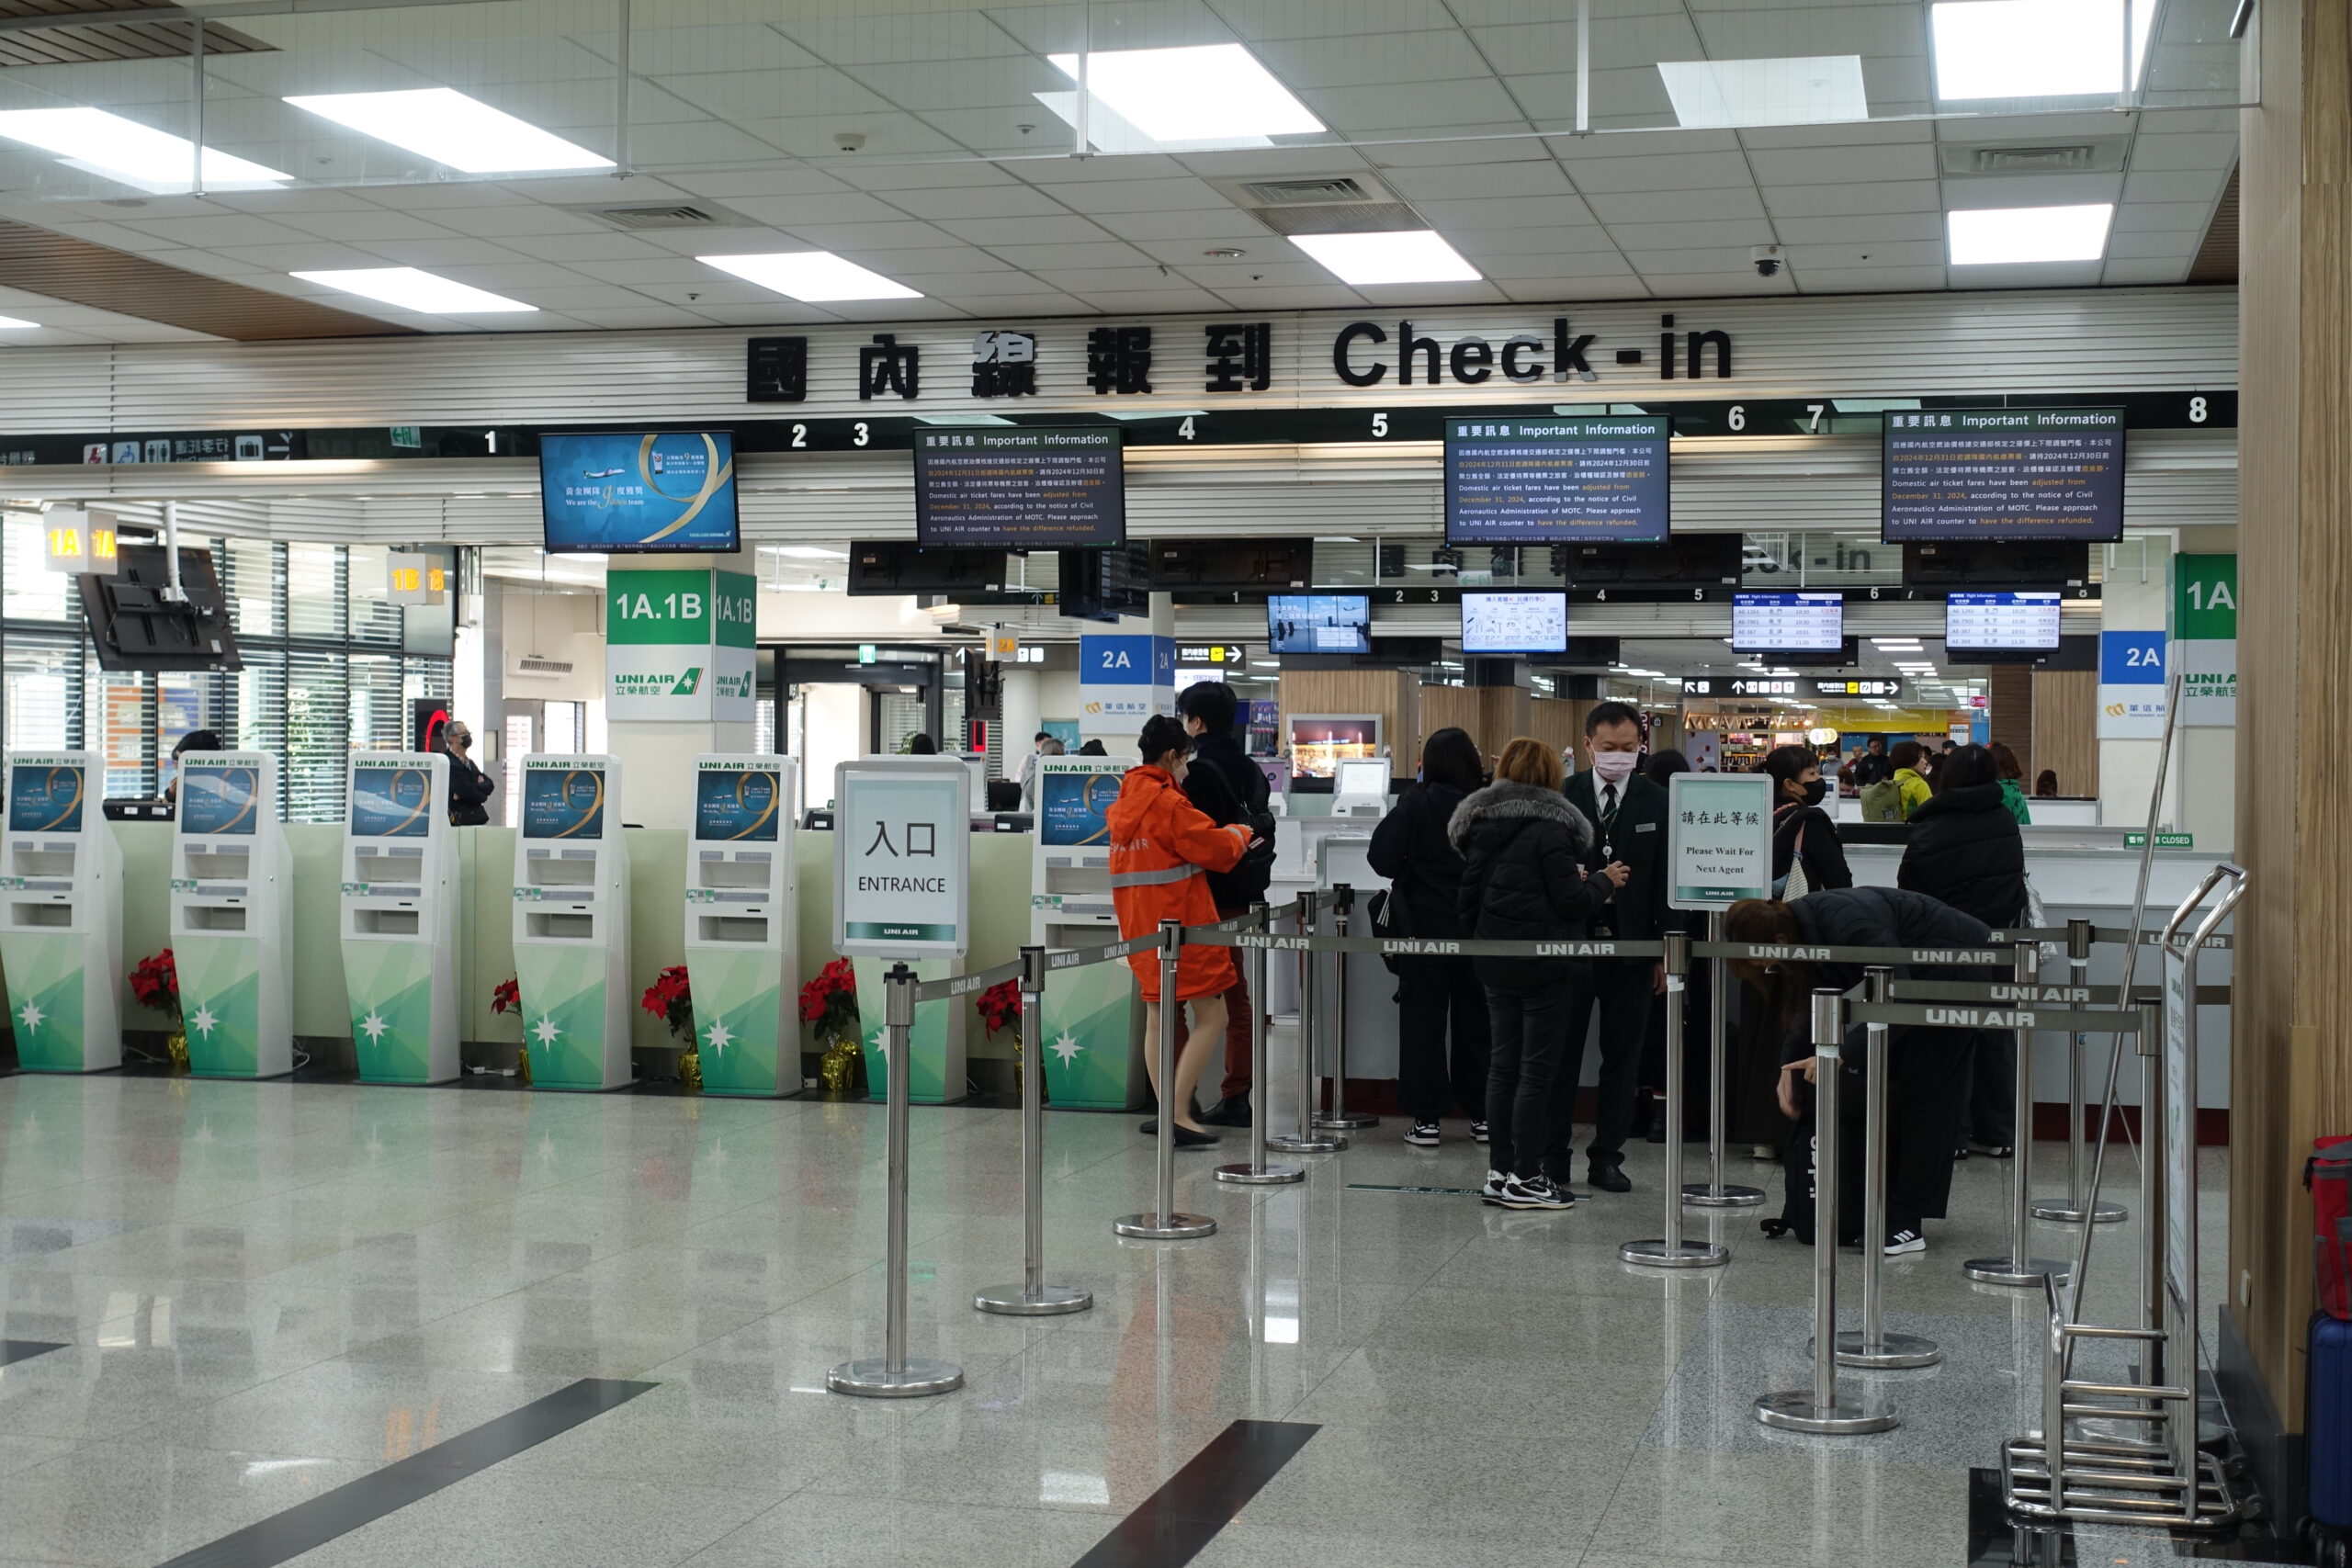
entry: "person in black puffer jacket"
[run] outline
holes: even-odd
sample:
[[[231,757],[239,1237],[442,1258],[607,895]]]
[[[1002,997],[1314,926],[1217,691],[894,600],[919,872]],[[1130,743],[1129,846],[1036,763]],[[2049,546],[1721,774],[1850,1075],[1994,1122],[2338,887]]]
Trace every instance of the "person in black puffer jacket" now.
[[[1566,773],[1551,746],[1523,736],[1510,741],[1497,761],[1494,784],[1466,798],[1453,815],[1447,835],[1464,862],[1456,908],[1463,929],[1474,940],[1557,941],[1585,937],[1592,917],[1626,879],[1626,867],[1614,862],[1588,879],[1580,861],[1593,841],[1592,824],[1561,794]],[[1490,1131],[1490,1167],[1481,1201],[1510,1208],[1566,1210],[1574,1200],[1541,1173],[1552,1094],[1574,1092],[1574,1085],[1555,1085],[1566,1047],[1566,1017],[1576,962],[1565,959],[1476,958],[1476,970],[1486,990],[1490,1021],[1490,1055],[1486,1104]]]
[[[1392,964],[1398,977],[1399,1096],[1412,1124],[1404,1140],[1420,1148],[1440,1145],[1440,1119],[1453,1108],[1471,1120],[1474,1138],[1484,1142],[1488,1129],[1486,1099],[1489,1048],[1487,1004],[1470,958],[1398,957]],[[1430,735],[1423,744],[1420,782],[1407,789],[1373,834],[1368,857],[1372,869],[1390,881],[1389,897],[1399,902],[1398,934],[1421,939],[1458,938],[1463,934],[1457,907],[1464,863],[1448,837],[1448,828],[1460,804],[1484,784],[1481,758],[1467,732],[1451,726]],[[1452,1020],[1451,1074],[1447,1049],[1449,1012]]]
[[[2021,924],[2027,901],[2025,860],[2021,834],[2001,784],[1999,766],[1987,748],[1972,745],[1947,753],[1935,771],[1936,793],[1913,813],[1896,886],[1926,894],[1996,929]],[[1971,1077],[1961,1152],[1970,1148],[1996,1157],[2009,1157],[2014,1151],[2016,1042],[2008,1031],[1981,1034]],[[1947,974],[1947,978],[2009,979],[2008,971]]]
[[[1176,706],[1194,744],[1183,787],[1188,798],[1219,826],[1250,826],[1256,840],[1240,863],[1228,872],[1206,874],[1219,919],[1243,914],[1264,897],[1270,884],[1277,828],[1269,805],[1270,783],[1234,734],[1239,702],[1231,687],[1221,681],[1192,683],[1179,695]],[[1248,1127],[1251,1122],[1253,1005],[1237,964],[1235,985],[1227,994],[1227,1025],[1219,1102],[1198,1118],[1204,1124]]]

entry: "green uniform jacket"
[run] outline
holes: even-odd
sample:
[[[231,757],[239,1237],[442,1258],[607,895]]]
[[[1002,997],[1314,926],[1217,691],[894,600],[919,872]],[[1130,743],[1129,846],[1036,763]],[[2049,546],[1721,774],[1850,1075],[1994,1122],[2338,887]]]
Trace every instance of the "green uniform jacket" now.
[[[1630,872],[1626,885],[1595,919],[1595,926],[1611,925],[1616,937],[1629,941],[1656,941],[1663,929],[1682,929],[1679,917],[1668,907],[1667,875],[1668,792],[1661,785],[1637,773],[1622,785],[1620,810],[1611,830],[1602,830],[1597,781],[1589,770],[1570,775],[1563,790],[1568,801],[1594,825],[1595,840],[1584,858],[1588,870],[1597,870],[1611,859],[1624,863]],[[1612,852],[1604,856],[1604,843]]]

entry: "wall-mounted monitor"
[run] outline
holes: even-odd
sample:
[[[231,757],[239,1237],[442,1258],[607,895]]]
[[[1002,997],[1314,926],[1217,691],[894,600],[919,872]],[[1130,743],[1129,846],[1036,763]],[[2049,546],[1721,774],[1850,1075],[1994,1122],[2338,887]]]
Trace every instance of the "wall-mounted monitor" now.
[[[1945,640],[1948,657],[1961,652],[2053,652],[2059,648],[2062,595],[2055,592],[1958,592],[1947,594]]]
[[[1577,539],[1658,542],[1669,534],[1669,420],[1665,417],[1664,416],[1448,419],[1445,423],[1446,540],[1448,544],[1559,544]]]
[[[355,838],[428,838],[433,830],[431,771],[425,766],[355,762],[352,772],[348,832]]]
[[[1736,653],[1834,653],[1843,648],[1843,594],[1837,592],[1740,592],[1734,594],[1732,645]]]
[[[557,768],[551,767],[525,770],[522,837],[528,840],[575,839],[588,843],[600,840],[604,830],[602,817],[605,797],[605,780],[601,767]]]
[[[1276,594],[1267,600],[1271,650],[1277,654],[1363,654],[1371,652],[1369,596],[1361,594]]]
[[[923,546],[1053,548],[1109,547],[1125,543],[1122,432],[1114,426],[982,426],[918,431],[913,439],[917,541]]]
[[[85,790],[85,768],[68,764],[35,765],[20,762],[11,770],[9,777],[7,830],[12,833],[53,832],[74,833],[82,829]]]
[[[630,432],[542,434],[538,440],[545,547],[550,553],[734,553],[741,546],[730,432]]]
[[[2123,531],[2124,411],[2115,408],[1890,410],[1883,417],[1882,536],[1886,541],[1951,539],[2118,541]]]
[[[703,841],[776,842],[779,831],[780,776],[778,770],[760,768],[721,769],[706,767],[697,771],[694,838]]]
[[[1568,644],[1567,594],[1563,591],[1464,591],[1462,595],[1462,648],[1464,655],[1565,654]]]
[[[216,766],[197,764],[192,759],[182,767],[177,820],[182,836],[255,835],[260,812],[267,804],[261,800],[261,770],[244,765]]]

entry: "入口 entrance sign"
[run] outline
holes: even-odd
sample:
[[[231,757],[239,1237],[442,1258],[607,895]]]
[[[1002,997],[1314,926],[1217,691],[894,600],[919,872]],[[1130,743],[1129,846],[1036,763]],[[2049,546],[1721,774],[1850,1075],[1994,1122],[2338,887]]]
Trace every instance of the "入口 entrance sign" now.
[[[1670,908],[1690,910],[1718,909],[1743,899],[1772,897],[1772,777],[1763,774],[1727,775],[1679,773],[1669,778],[1668,881]]]
[[[958,957],[969,947],[969,863],[971,773],[954,757],[879,757],[839,763],[836,769],[834,948],[841,954],[912,959]]]

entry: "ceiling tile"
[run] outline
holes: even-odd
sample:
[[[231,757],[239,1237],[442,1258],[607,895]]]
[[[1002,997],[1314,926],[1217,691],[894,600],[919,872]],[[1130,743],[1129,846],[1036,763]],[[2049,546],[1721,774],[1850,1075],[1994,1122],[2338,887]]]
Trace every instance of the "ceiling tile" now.
[[[1802,149],[1811,147],[1883,146],[1915,142],[1932,143],[1936,139],[1936,123],[1931,121],[1876,119],[1863,122],[1772,127],[1743,128],[1736,133],[1739,141],[1750,151]]]
[[[773,117],[780,106],[788,105],[794,116],[853,116],[888,113],[899,107],[842,72],[827,67],[780,71],[755,69],[659,77],[659,87],[709,114],[738,123]]]
[[[1363,303],[1362,298],[1349,288],[1332,282],[1321,285],[1276,287],[1238,285],[1222,288],[1218,291],[1236,310],[1276,310],[1356,307]]]
[[[1225,301],[1207,292],[1175,282],[1162,288],[1140,290],[1086,289],[1070,291],[1095,310],[1104,314],[1139,316],[1170,312],[1225,311],[1232,308]]]
[[[1133,247],[1114,240],[1101,242],[1057,245],[1001,244],[989,247],[990,254],[1012,265],[1034,271],[1047,267],[1070,268],[1133,268],[1147,265],[1147,258]]]
[[[1301,90],[1296,96],[1333,131],[1351,136],[1461,126],[1475,123],[1509,123],[1520,118],[1521,111],[1501,83],[1491,77],[1430,83],[1400,92],[1391,85]]]
[[[880,197],[862,192],[852,191],[785,197],[747,197],[731,199],[726,205],[747,217],[785,229],[817,223],[888,222],[903,220],[908,215]]]
[[[1770,280],[1758,276],[1743,255],[1731,264],[1716,269],[1682,272],[1641,270],[1641,277],[1654,294],[1661,298],[1729,296],[1763,296],[1793,295],[1796,291],[1795,282],[1785,270]]]
[[[1181,276],[1156,267],[1137,266],[1032,265],[1027,269],[1032,276],[1052,287],[1091,297],[1100,291],[1138,294],[1164,286],[1183,289],[1200,287],[1184,281]]]
[[[1036,52],[1048,45],[1056,49],[1073,47],[1057,32],[1025,39],[978,11],[946,10],[894,14],[850,6],[837,15],[783,22],[780,30],[823,60],[841,65],[924,60],[948,61]]]
[[[371,251],[345,246],[326,240],[311,240],[303,243],[226,248],[213,254],[280,276],[297,271],[372,268],[383,266],[386,259]],[[181,255],[166,254],[157,258],[174,265],[186,265]]]
[[[631,234],[608,231],[601,232],[508,236],[504,242],[510,249],[526,255],[552,262],[570,263],[592,259],[642,259],[662,255],[665,252]]]
[[[1068,155],[1053,155],[1041,146],[1036,155],[1005,159],[999,168],[1026,182],[1051,186],[1073,183],[1104,183],[1178,177],[1190,173],[1184,163],[1170,155],[1143,153],[1091,156],[1082,159]]]
[[[1626,275],[1634,270],[1623,254],[1614,250],[1547,255],[1529,255],[1510,257],[1488,270],[1489,278],[1498,283],[1519,288],[1532,279],[1599,277]]]
[[[1945,206],[1956,209],[2074,205],[2117,201],[2124,179],[2120,174],[2046,174],[2023,175],[1950,177],[1943,182]]]
[[[728,202],[738,197],[781,197],[840,193],[853,187],[830,173],[803,167],[779,167],[763,169],[700,172],[682,171],[664,173],[664,179],[694,194]]]
[[[372,208],[356,211],[288,215],[287,225],[318,237],[356,244],[367,244],[393,240],[444,240],[477,237],[435,221],[430,214]],[[447,209],[452,217],[460,218],[476,209]]]
[[[1606,230],[1611,240],[1628,252],[1744,246],[1775,243],[1775,232],[1769,220],[1758,218],[1690,221],[1611,223]]]
[[[1945,287],[1945,269],[1940,266],[1869,266],[1854,268],[1796,268],[1796,281],[1803,294],[1822,294],[1856,292],[1939,290]]]
[[[1089,215],[1112,213],[1197,211],[1209,209],[1229,214],[1235,211],[1231,203],[1212,186],[1195,177],[1183,177],[1066,185],[1052,187],[1052,195],[1069,209]]]
[[[1318,144],[1183,153],[1180,160],[1183,168],[1196,175],[1212,178],[1311,175],[1330,173],[1347,173],[1370,166],[1361,151],[1338,144]]]
[[[1011,245],[1077,244],[1105,241],[1111,237],[1105,231],[1083,217],[1071,215],[1044,218],[994,218],[944,220],[937,226],[971,243],[991,246]]]
[[[1940,211],[1942,204],[1938,185],[1930,181],[1905,181],[1769,186],[1764,193],[1766,204],[1776,220],[1785,217],[1829,217]]]
[[[2106,254],[2110,260],[2124,259],[2137,260],[2176,257],[2184,266],[2196,254],[2203,238],[2200,231],[2169,231],[2109,233]]]
[[[1109,233],[1138,243],[1166,242],[1186,245],[1236,244],[1250,249],[1279,242],[1280,237],[1235,209],[1221,213],[1188,209],[1173,210],[1098,214],[1095,220]]]
[[[1609,251],[1616,248],[1607,230],[1595,221],[1574,225],[1539,226],[1525,228],[1449,229],[1445,236],[1459,253],[1474,262],[1528,254],[1558,254]]]
[[[530,258],[518,252],[485,241],[461,237],[443,239],[408,240],[394,239],[365,242],[362,248],[403,265],[439,269],[463,265],[482,265],[527,262]]]
[[[1940,269],[1946,259],[1946,243],[1941,238],[1888,242],[1839,243],[1788,246],[1786,256],[1788,265],[1804,276],[1810,276],[1815,269],[1842,270],[1869,266],[1933,266]]]
[[[978,185],[967,187],[899,191],[890,195],[890,206],[924,220],[1068,215],[1070,209],[1042,189],[1017,182],[999,185]]]
[[[1578,143],[1574,150],[1563,152],[1563,162],[1577,189],[1589,197],[1605,193],[1638,193],[1687,190],[1710,191],[1753,186],[1754,180],[1746,156],[1738,152],[1689,153],[1658,157],[1615,156],[1604,158],[1581,157],[1584,144]]]
[[[2123,197],[2127,202],[2201,202],[2209,205],[2218,197],[2229,174],[2226,169],[2209,170],[2165,170],[2130,173],[2124,181]]]
[[[2237,162],[2237,138],[2233,134],[2207,135],[2168,134],[2140,136],[2134,140],[2129,165],[2133,172],[2165,170],[2228,170]]]
[[[950,297],[949,300],[956,308],[977,318],[1002,317],[1010,321],[1035,321],[1050,316],[1094,313],[1091,307],[1074,298],[1050,289],[1035,294],[1013,294],[975,293]]]
[[[733,282],[730,276],[688,257],[677,256],[654,260],[586,261],[571,269],[587,277],[634,287],[670,285],[699,287],[722,281]]]
[[[1765,209],[1753,186],[1713,190],[1674,190],[1660,192],[1595,194],[1586,199],[1596,216],[1603,222],[1686,221],[1707,219],[1762,218]]]
[[[854,77],[884,100],[927,117],[936,112],[1007,106],[1018,107],[1043,125],[1057,123],[1034,98],[1038,92],[1069,92],[1074,85],[1059,70],[1039,55],[1015,55],[979,60],[933,61],[895,64],[867,64],[854,68]]]
[[[1458,200],[1424,198],[1414,203],[1414,208],[1438,230],[1450,232],[1454,228],[1551,227],[1572,226],[1592,216],[1586,203],[1571,196],[1550,197],[1486,197]]]
[[[1875,241],[1892,242],[1940,239],[1945,230],[1941,211],[1917,212],[1874,212],[1838,216],[1795,216],[1775,213],[1774,229],[1783,243],[1791,244],[1820,243],[1825,244]]]
[[[246,215],[227,214],[206,217],[153,220],[136,214],[126,226],[165,244],[210,247],[300,242],[311,238],[303,230]]]
[[[2181,283],[2187,276],[2188,257],[2177,260],[2166,260],[2159,258],[2133,258],[2109,261],[2102,271],[2099,281],[2109,286],[2172,285]]]
[[[1747,157],[1758,181],[1769,185],[1822,184],[1851,180],[1859,181],[1933,179],[1939,175],[1935,146],[1924,141],[1881,145],[1752,151]]]
[[[1383,179],[1408,200],[1556,197],[1573,195],[1573,187],[1558,164],[1548,157],[1384,171]]]
[[[1435,30],[1392,31],[1351,28],[1328,35],[1290,41],[1252,41],[1252,52],[1286,87],[1302,96],[1312,90],[1386,85],[1408,85],[1419,90],[1425,85],[1466,78],[1491,79],[1492,71],[1466,35],[1450,25]]]
[[[2125,203],[2119,207],[2112,228],[2116,233],[2176,230],[2193,230],[2201,234],[2211,221],[2212,211],[2209,203],[2142,201]]]

